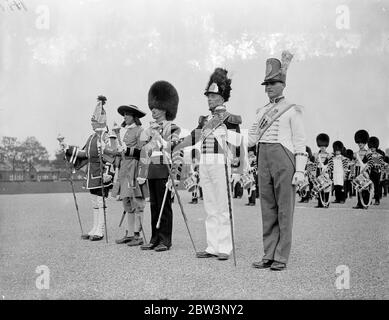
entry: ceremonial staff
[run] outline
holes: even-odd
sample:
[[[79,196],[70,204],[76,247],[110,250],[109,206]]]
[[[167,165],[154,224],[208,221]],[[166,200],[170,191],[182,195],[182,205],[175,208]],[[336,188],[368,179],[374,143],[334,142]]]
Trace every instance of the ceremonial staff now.
[[[193,247],[195,252],[196,254],[197,252],[190,230],[188,224],[186,215],[184,211],[182,203],[174,182],[174,178],[170,167],[170,163],[168,155],[166,154],[166,150],[163,149],[162,151],[163,161],[164,165],[165,163],[168,170],[169,175],[168,180],[168,182],[170,178],[170,180],[178,201],[183,218]],[[167,194],[168,188],[168,183],[167,181],[165,188],[165,190],[163,202],[160,211],[159,220],[158,218],[157,228],[159,228],[159,226]],[[162,139],[158,131],[154,128],[155,132],[158,134],[158,138]],[[160,143],[163,145],[162,141]]]
[[[229,211],[229,215],[231,232],[231,237],[233,249],[234,264],[236,268],[236,258],[235,243],[234,239],[233,218],[232,209],[231,198],[231,194],[229,178],[228,165],[228,161],[227,163],[228,158],[227,153],[227,149],[226,136],[222,136],[223,148],[224,157],[225,173],[227,188],[228,207]],[[227,129],[224,124],[223,126],[225,130],[224,134],[226,134]]]
[[[66,153],[63,147],[63,144],[64,138],[60,133],[57,138],[62,149],[64,156],[64,158],[66,165],[69,169],[70,176],[69,179],[69,183],[70,181],[73,196],[76,209],[76,211],[80,227],[81,231],[81,235],[85,234],[83,232],[79,210],[77,200],[75,193],[73,180],[72,175],[75,172],[73,167],[73,171],[66,160]]]
[[[104,192],[104,182],[103,161],[103,157],[102,159],[103,151],[103,140],[102,142],[103,134],[106,128],[100,128],[95,131],[99,132],[100,147],[98,148],[99,150],[100,171],[101,175],[101,191],[103,202],[104,221],[105,229],[106,243],[108,243],[108,239],[106,213],[105,193]],[[102,105],[103,106],[107,100],[106,97],[102,96],[98,96],[98,100]]]

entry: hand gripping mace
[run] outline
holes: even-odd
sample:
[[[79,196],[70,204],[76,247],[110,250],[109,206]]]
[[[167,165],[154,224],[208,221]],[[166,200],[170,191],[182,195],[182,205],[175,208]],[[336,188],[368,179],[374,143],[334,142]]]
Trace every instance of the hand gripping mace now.
[[[224,161],[225,169],[225,173],[227,188],[227,192],[228,204],[229,214],[231,233],[231,237],[233,249],[234,264],[236,268],[236,254],[234,237],[233,218],[232,208],[231,197],[231,192],[230,188],[231,186],[229,181],[228,164],[227,160],[228,160],[227,152],[227,148],[226,137],[222,137],[223,145]]]
[[[77,200],[75,193],[73,180],[72,175],[73,172],[66,159],[66,154],[64,149],[63,151],[64,158],[67,168],[68,166],[70,175],[69,180],[71,187],[77,214],[78,219],[81,231],[81,236],[84,234],[81,222]],[[63,143],[64,139],[64,138],[60,133],[57,138],[57,141],[58,139],[60,145]]]

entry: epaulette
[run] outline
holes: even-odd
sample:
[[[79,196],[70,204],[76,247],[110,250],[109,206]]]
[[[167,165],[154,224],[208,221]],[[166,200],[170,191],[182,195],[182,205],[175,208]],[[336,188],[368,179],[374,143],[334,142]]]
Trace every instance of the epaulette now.
[[[228,122],[232,124],[238,124],[238,125],[242,123],[242,119],[240,115],[238,115],[230,114],[227,119]]]

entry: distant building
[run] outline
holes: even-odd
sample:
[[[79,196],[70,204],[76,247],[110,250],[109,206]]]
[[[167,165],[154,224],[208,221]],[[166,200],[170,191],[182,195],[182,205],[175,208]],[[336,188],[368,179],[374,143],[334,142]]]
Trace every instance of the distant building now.
[[[52,181],[65,180],[69,179],[69,171],[67,170],[54,168],[49,165],[39,165],[31,166],[28,168],[18,168],[12,169],[12,165],[2,162],[4,163],[0,163],[0,181],[6,181],[10,182],[15,181]],[[86,176],[84,171],[80,170],[72,174],[73,180],[84,180]]]

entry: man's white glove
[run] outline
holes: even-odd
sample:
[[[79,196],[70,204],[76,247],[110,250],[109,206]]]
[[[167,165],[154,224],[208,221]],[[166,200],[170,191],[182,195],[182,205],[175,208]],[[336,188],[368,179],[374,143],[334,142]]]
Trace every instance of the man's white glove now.
[[[112,180],[112,176],[108,174],[104,173],[103,176],[103,183],[107,183],[111,181]]]
[[[295,185],[302,185],[304,181],[305,177],[304,172],[296,171],[294,174],[293,178],[292,179],[292,184]]]
[[[127,147],[123,145],[118,145],[117,148],[117,152],[121,154],[122,153],[127,151]]]
[[[146,179],[145,178],[137,177],[136,179],[139,185],[143,185],[146,181]]]

